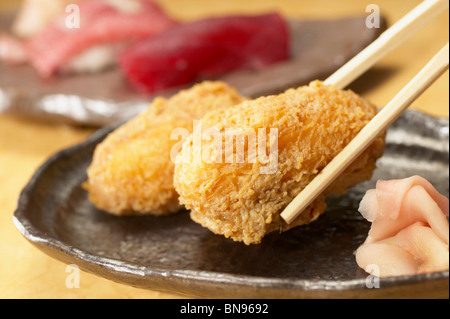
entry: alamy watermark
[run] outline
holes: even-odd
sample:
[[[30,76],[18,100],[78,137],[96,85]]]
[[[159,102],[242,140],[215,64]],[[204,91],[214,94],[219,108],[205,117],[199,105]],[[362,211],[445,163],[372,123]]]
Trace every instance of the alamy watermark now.
[[[71,289],[74,288],[80,288],[80,270],[78,265],[74,264],[69,264],[71,265],[67,265],[66,270],[69,274],[66,278],[65,284],[67,288]]]
[[[74,4],[70,4],[66,6],[65,13],[69,13],[65,20],[65,26],[69,29],[73,29],[80,28],[80,9],[78,5]]]
[[[380,288],[380,270],[378,265],[374,264],[370,264],[365,267],[365,271],[370,274],[370,275],[366,277],[365,283],[366,287],[370,289],[375,288]]]
[[[278,168],[278,128],[259,128],[256,130],[252,128],[248,128],[242,129],[234,127],[221,130],[215,127],[203,128],[200,120],[194,120],[192,134],[186,128],[177,128],[173,130],[170,135],[170,140],[180,140],[171,148],[170,157],[172,162],[193,163],[230,163],[234,164],[253,163],[261,163],[260,174],[272,174],[276,172]],[[180,151],[190,156],[178,156]],[[206,141],[209,147],[204,147]]]
[[[377,4],[370,4],[366,6],[366,13],[370,13],[366,18],[365,23],[366,27],[370,29],[375,28],[380,28],[380,10]]]

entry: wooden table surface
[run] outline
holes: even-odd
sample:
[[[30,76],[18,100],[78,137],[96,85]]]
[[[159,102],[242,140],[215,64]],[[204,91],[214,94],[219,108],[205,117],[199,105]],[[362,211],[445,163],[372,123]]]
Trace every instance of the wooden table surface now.
[[[19,193],[37,168],[51,155],[57,151],[82,141],[94,131],[90,129],[51,123],[44,123],[6,115],[0,115],[0,298],[180,298],[181,296],[140,289],[113,282],[83,271],[80,274],[80,288],[66,288],[66,265],[48,256],[30,244],[19,232],[12,223],[12,216],[17,204]],[[395,50],[350,86],[353,90],[380,106],[389,101],[394,95],[448,40],[449,15],[447,11],[430,23],[414,36]],[[171,0],[163,1],[158,2],[172,15],[184,20],[190,20],[215,15],[234,13],[256,13],[274,9],[289,17],[310,18],[331,18],[365,14],[365,7],[369,2],[354,0],[327,1],[281,0]],[[449,76],[447,72],[410,107],[436,116],[449,117]],[[420,0],[377,0],[376,3],[391,25],[418,4]],[[1,0],[0,9],[5,10],[13,8],[19,2],[12,0]]]

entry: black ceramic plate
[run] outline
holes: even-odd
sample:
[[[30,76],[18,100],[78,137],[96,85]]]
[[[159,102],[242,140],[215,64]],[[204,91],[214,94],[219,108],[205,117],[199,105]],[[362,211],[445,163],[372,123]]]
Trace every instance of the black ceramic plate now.
[[[22,193],[14,217],[14,223],[23,235],[40,249],[63,262],[76,264],[82,269],[115,281],[139,287],[197,297],[256,298],[308,298],[443,297],[448,298],[449,284],[448,271],[414,276],[382,278],[379,288],[366,288],[367,274],[357,267],[353,253],[366,237],[369,225],[357,212],[358,204],[366,190],[374,187],[377,179],[401,178],[417,174],[429,179],[441,193],[449,196],[449,119],[434,118],[415,111],[407,111],[388,131],[387,146],[372,179],[352,189],[344,196],[329,198],[327,211],[317,221],[281,234],[269,234],[260,245],[247,246],[215,234],[191,221],[187,212],[167,217],[117,217],[98,210],[88,201],[86,192],[81,188],[94,148],[115,126],[103,128],[83,143],[54,155],[37,171]]]

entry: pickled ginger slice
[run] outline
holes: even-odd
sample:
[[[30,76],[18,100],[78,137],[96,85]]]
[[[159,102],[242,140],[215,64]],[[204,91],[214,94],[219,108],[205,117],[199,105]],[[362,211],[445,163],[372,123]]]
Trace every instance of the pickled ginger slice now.
[[[364,269],[370,265],[378,265],[380,277],[425,273],[449,269],[449,225],[448,221],[449,205],[448,199],[437,191],[430,182],[418,175],[403,179],[378,181],[375,189],[368,190],[360,204],[359,210],[364,217],[372,223],[367,239],[356,251],[356,261],[359,266]]]

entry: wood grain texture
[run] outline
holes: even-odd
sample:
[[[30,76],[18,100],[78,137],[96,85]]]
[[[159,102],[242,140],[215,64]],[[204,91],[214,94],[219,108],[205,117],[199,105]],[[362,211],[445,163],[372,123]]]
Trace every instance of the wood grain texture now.
[[[17,230],[12,222],[12,215],[15,209],[20,192],[36,169],[54,152],[82,141],[94,131],[90,128],[72,127],[51,123],[34,122],[29,120],[0,114],[0,298],[181,298],[178,296],[124,286],[84,272],[80,273],[80,288],[67,288],[65,284],[67,276],[66,265],[49,257],[31,245]],[[441,15],[409,40],[396,49],[350,86],[355,91],[380,106],[388,102],[448,40],[449,35],[448,30],[448,12]],[[289,0],[227,0],[196,0],[192,1],[178,0],[159,1],[159,3],[171,14],[183,20],[190,20],[207,16],[231,13],[260,13],[274,8],[289,17],[320,18],[333,18],[365,13],[365,3],[357,0],[332,1],[328,0],[309,1]],[[447,117],[449,113],[449,77],[448,71],[429,88],[411,107],[433,115]],[[381,11],[391,25],[418,4],[420,0],[377,0]],[[0,9],[11,9],[19,1],[1,0]]]

